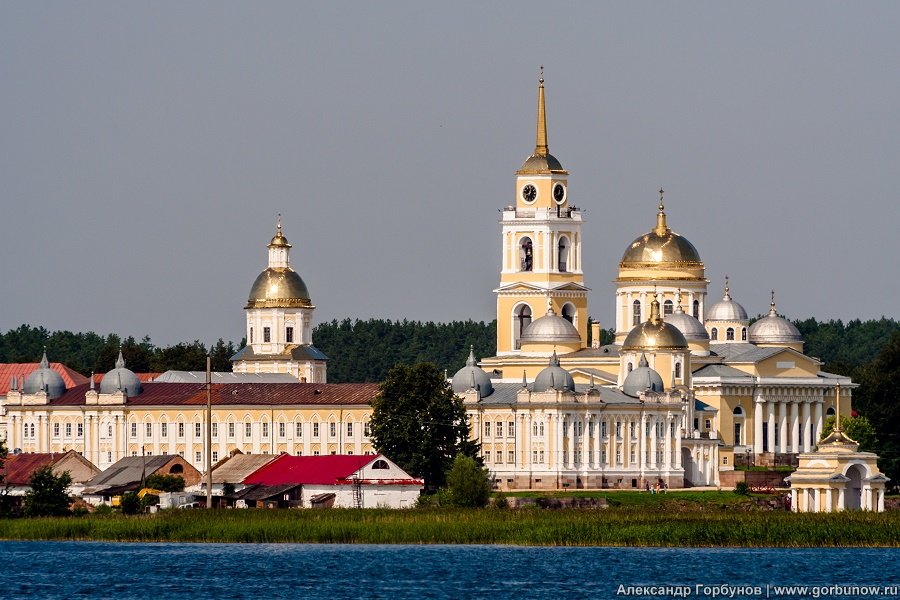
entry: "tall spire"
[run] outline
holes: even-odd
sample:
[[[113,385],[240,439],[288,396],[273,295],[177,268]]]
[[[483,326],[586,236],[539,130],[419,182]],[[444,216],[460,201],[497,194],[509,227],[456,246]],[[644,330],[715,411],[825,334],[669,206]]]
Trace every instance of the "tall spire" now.
[[[730,295],[729,278],[729,277],[726,273],[725,277],[724,294],[723,300],[729,300],[731,299]]]
[[[775,300],[775,293],[774,288],[771,292],[771,296],[770,309],[769,316],[777,316]]]
[[[545,156],[549,154],[548,146],[545,103],[544,81],[543,70],[543,66],[540,67],[539,88],[537,122],[536,144],[534,154],[538,156]]]
[[[654,229],[654,233],[658,236],[664,236],[668,232],[668,228],[666,220],[666,215],[664,211],[664,203],[663,199],[664,195],[664,190],[660,187],[659,194],[660,197],[658,206],[657,223],[656,227]]]

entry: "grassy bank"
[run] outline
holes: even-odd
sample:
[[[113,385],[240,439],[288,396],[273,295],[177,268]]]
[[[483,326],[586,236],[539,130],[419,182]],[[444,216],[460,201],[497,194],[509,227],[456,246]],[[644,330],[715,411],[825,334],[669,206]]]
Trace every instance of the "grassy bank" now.
[[[56,518],[0,520],[0,539],[207,542],[275,542],[403,544],[610,545],[615,546],[759,546],[796,547],[807,546],[900,546],[900,512],[879,513],[798,514],[776,511],[735,512],[731,510],[674,512],[610,508],[603,510],[503,510],[421,509],[400,511],[380,510],[277,510],[167,511],[159,514],[128,517],[118,515]]]

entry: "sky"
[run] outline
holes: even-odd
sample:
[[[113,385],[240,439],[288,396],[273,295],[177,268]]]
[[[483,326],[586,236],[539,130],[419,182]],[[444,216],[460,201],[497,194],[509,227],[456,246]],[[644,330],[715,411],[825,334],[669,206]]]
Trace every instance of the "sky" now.
[[[444,2],[0,2],[0,7],[0,279],[3,291],[0,332],[25,323],[50,329],[148,336],[159,346],[188,341],[240,340],[244,333],[244,305],[255,276],[266,267],[266,247],[280,212],[293,264],[310,289],[317,323],[334,319],[492,320],[500,267],[500,208],[515,201],[515,171],[533,150],[538,71],[544,65],[550,150],[568,170],[570,201],[584,210],[583,259],[591,316],[606,327],[613,325],[614,278],[621,255],[632,240],[653,227],[659,188],[664,187],[669,225],[696,245],[706,265],[713,301],[730,275],[732,295],[753,315],[766,312],[773,287],[780,312],[791,318],[898,318],[900,155],[900,2]]]

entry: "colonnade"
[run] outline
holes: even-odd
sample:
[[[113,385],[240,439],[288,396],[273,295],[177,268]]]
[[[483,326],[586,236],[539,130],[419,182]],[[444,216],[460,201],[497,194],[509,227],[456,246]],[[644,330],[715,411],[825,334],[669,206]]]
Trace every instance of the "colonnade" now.
[[[770,400],[759,389],[754,395],[754,435],[753,448],[755,453],[769,452],[790,453],[810,452],[816,445],[823,427],[823,407],[824,403],[822,399]]]
[[[791,509],[795,512],[836,512],[848,509],[847,494],[859,494],[859,510],[884,512],[884,488],[875,488],[865,485],[860,489],[833,488],[824,485],[820,487],[807,487],[799,488],[795,487],[791,489]],[[850,505],[857,508],[854,500]]]

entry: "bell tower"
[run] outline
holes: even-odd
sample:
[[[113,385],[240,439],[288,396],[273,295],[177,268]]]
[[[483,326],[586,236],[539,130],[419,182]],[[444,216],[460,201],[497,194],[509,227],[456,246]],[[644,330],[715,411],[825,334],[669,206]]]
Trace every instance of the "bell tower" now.
[[[543,316],[549,309],[571,322],[577,329],[585,346],[587,338],[587,289],[584,285],[581,261],[581,236],[582,214],[571,202],[568,186],[568,172],[554,156],[549,153],[543,68],[541,68],[538,93],[536,142],[534,151],[516,173],[515,201],[502,209],[501,234],[502,264],[499,289],[494,290],[497,295],[497,356],[519,354],[521,334],[533,319]]]

